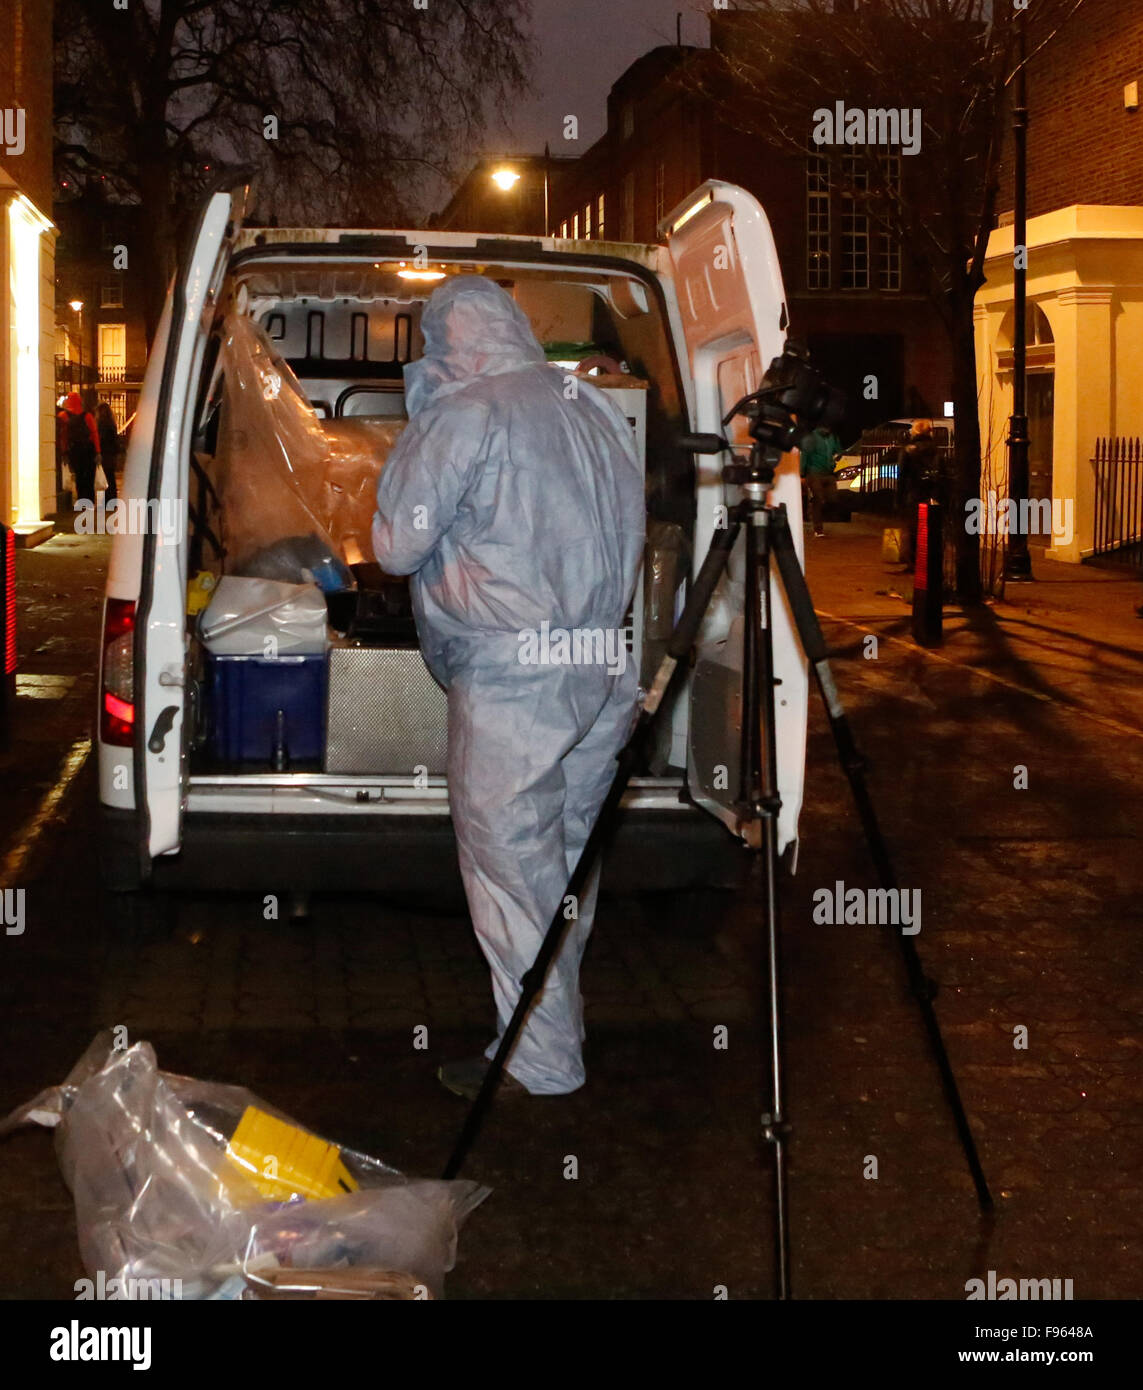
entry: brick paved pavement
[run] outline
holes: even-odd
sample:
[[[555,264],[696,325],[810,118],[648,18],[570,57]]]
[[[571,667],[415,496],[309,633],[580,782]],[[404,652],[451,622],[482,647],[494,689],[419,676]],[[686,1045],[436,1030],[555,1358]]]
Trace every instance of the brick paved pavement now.
[[[938,1007],[1001,1211],[991,1233],[983,1231],[891,943],[873,927],[813,925],[814,888],[871,881],[821,714],[814,710],[800,873],[784,890],[796,1289],[804,1297],[959,1297],[974,1273],[1073,1278],[1077,1297],[1138,1297],[1143,1218],[1143,1081],[1138,1020],[1143,999],[1140,634],[1130,581],[1052,567],[1038,588],[969,622],[952,614],[945,648],[928,656],[907,643],[907,619],[869,534],[856,527],[810,549],[810,571],[845,698],[874,771],[873,786],[905,885],[923,889],[922,955],[942,986]],[[462,918],[424,915],[354,898],[318,900],[309,923],[264,922],[260,899],[196,897],[174,900],[165,929],[143,938],[112,916],[93,884],[89,771],[30,898],[29,922],[1,982],[0,1107],[63,1075],[96,1027],[118,1022],[156,1042],[162,1066],[245,1083],[319,1129],[418,1173],[440,1168],[464,1111],[431,1077],[439,1059],[472,1051],[487,1039],[491,1013],[483,967]],[[709,1297],[716,1283],[742,1298],[769,1292],[768,1184],[756,1128],[763,1063],[755,1014],[757,917],[746,899],[727,912],[713,895],[688,915],[621,894],[604,903],[586,965],[590,1085],[573,1098],[500,1107],[467,1169],[496,1188],[463,1232],[451,1297]],[[0,1246],[13,1253],[0,1277],[4,1295],[66,1296],[79,1273],[70,1205],[45,1134],[30,1131],[0,1145]],[[429,1025],[429,1053],[414,1051],[412,1028]],[[877,660],[863,657],[865,632],[881,636]],[[729,1049],[712,1047],[712,1026],[729,1026]],[[1015,765],[1028,766],[1028,791],[1013,788]],[[564,1180],[563,1161],[577,1154],[580,1179]],[[1017,1025],[1028,1027],[1028,1049],[1012,1046]],[[863,1177],[870,1154],[878,1158],[878,1179]]]

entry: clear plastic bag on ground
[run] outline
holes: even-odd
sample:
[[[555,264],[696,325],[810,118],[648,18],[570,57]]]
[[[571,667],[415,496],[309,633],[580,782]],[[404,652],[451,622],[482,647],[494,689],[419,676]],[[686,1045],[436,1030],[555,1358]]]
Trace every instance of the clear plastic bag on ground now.
[[[53,1128],[61,1171],[75,1201],[80,1251],[85,1270],[96,1286],[155,1291],[158,1280],[169,1298],[228,1299],[255,1296],[259,1287],[306,1289],[305,1270],[342,1270],[388,1272],[408,1276],[434,1297],[441,1296],[444,1274],[454,1266],[459,1225],[491,1190],[474,1182],[411,1179],[368,1155],[326,1144],[240,1086],[201,1081],[158,1070],[153,1049],[145,1041],[114,1051],[110,1032],[100,1034],[64,1082],[45,1091],[0,1122],[0,1136],[28,1121]],[[242,1133],[288,1139],[304,1162],[294,1166],[289,1154],[261,1153],[240,1141]],[[283,1193],[316,1183],[338,1188],[341,1196],[266,1197],[267,1189]],[[314,1179],[313,1154],[320,1154],[328,1177]]]

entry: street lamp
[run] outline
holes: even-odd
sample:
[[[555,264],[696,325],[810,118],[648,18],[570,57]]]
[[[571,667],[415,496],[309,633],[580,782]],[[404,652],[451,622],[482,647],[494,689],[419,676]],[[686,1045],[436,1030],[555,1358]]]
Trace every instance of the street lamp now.
[[[69,301],[69,306],[77,316],[77,341],[79,356],[79,388],[82,393],[83,387],[83,334],[82,313],[84,306],[84,301],[77,299]]]
[[[493,170],[490,176],[492,181],[501,192],[510,192],[520,181],[522,176],[518,171],[510,166],[505,165]],[[546,144],[544,156],[544,221],[543,234],[547,236],[549,223],[549,171],[548,166],[549,152]]]
[[[1018,522],[1014,531],[1009,527],[1004,574],[1005,579],[1018,582],[1032,579],[1028,541],[1019,520],[1029,509],[1020,506],[1029,494],[1029,447],[1026,386],[1027,244],[1027,132],[1028,128],[1026,10],[1021,10],[1017,16],[1018,54],[1013,122],[1014,148],[1014,282],[1013,405],[1008,442],[1009,458],[1009,496]]]

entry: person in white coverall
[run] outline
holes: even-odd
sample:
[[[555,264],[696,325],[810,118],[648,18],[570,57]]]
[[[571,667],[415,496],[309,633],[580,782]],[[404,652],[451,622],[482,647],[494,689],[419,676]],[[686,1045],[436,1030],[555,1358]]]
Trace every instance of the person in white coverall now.
[[[404,369],[408,423],[380,476],[372,535],[376,561],[390,574],[408,574],[423,658],[448,693],[448,786],[451,812],[471,918],[491,972],[501,1036],[601,805],[636,716],[638,672],[620,637],[642,554],[645,523],[643,484],[629,423],[602,391],[549,365],[524,313],[499,286],[479,276],[458,276],[436,289],[423,312],[424,356]],[[570,915],[564,943],[508,1061],[506,1087],[538,1094],[570,1093],[584,1084],[582,1000],[577,976],[595,911],[598,865]],[[483,1057],[441,1068],[441,1081],[459,1094],[474,1095],[497,1044],[491,1043]]]

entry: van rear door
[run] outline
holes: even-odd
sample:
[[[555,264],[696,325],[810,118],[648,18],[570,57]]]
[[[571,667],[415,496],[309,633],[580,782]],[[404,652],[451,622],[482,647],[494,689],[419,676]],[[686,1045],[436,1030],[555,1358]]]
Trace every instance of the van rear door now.
[[[694,384],[695,430],[723,434],[721,418],[738,399],[757,388],[768,363],[782,351],[786,320],[785,298],[778,258],[768,219],[758,201],[739,186],[709,180],[680,203],[662,223],[674,273],[676,293]],[[687,767],[689,788],[696,802],[741,834],[733,804],[739,789],[745,550],[741,535],[699,638],[691,685]],[[777,826],[780,851],[795,840],[803,790],[808,698],[808,670],[785,598],[772,574],[771,585],[776,692],[777,773],[782,805]],[[697,455],[696,464],[695,573],[738,490],[723,483],[719,473],[726,457]],[[801,490],[797,454],[788,454],[777,471],[772,501],[785,504],[800,561],[803,557]],[[734,442],[749,441],[739,417],[724,432]]]
[[[135,632],[134,665],[137,712],[134,752],[136,787],[140,789],[141,869],[149,877],[151,859],[180,848],[186,777],[184,736],[187,527],[188,480],[195,391],[218,295],[246,204],[249,185],[232,174],[206,196],[185,257],[177,271],[168,298],[168,329],[165,342],[155,342],[164,359],[156,412],[147,495],[149,521],[143,533],[141,577]]]

